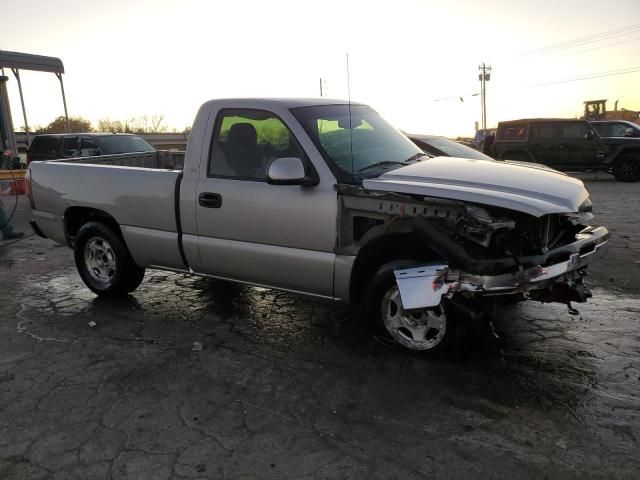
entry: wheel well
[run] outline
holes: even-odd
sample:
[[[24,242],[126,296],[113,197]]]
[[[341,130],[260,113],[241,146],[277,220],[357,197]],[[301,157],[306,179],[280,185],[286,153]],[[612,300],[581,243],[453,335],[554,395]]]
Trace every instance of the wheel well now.
[[[435,260],[435,254],[414,235],[410,233],[391,234],[375,238],[361,248],[355,260],[351,275],[350,290],[350,300],[356,303],[361,302],[364,297],[369,283],[381,266],[392,261],[404,259],[414,259],[420,261]]]
[[[71,207],[66,210],[64,215],[65,233],[69,246],[73,248],[77,234],[81,227],[86,223],[92,221],[99,222],[109,227],[119,236],[123,238],[119,225],[111,215],[104,211],[87,207]]]
[[[625,149],[618,152],[614,159],[613,158],[612,165],[622,160],[628,159],[632,159],[640,162],[640,149]]]

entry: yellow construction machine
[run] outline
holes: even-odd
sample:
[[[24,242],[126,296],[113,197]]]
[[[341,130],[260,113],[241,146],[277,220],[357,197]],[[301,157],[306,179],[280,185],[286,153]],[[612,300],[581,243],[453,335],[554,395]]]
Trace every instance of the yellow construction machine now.
[[[618,109],[618,103],[617,99],[614,106],[614,110],[607,110],[606,105],[607,99],[602,99],[600,100],[590,100],[584,102],[584,114],[583,119],[590,120],[626,120],[640,125],[640,111],[636,111],[623,108]]]

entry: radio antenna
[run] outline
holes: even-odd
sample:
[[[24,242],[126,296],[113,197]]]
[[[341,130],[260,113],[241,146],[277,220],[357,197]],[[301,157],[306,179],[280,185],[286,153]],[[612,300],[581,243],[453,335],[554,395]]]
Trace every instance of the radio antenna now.
[[[350,80],[349,59],[349,55],[347,51],[346,56],[346,67],[347,79],[348,101],[349,123],[350,147],[351,164],[351,168],[352,176],[354,173],[353,145],[352,117],[351,108]]]

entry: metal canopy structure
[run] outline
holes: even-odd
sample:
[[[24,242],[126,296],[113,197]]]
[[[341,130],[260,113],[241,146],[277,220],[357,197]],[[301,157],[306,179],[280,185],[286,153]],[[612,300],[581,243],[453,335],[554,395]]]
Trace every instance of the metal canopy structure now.
[[[63,63],[59,58],[7,51],[0,50],[0,68],[7,68],[47,72],[59,74],[65,73]]]
[[[66,121],[67,131],[69,130],[69,124],[66,100],[62,75],[65,71],[63,63],[59,58],[16,52],[0,50],[0,84],[0,140],[2,149],[9,148],[17,153],[17,149],[6,84],[9,78],[4,75],[4,68],[11,69],[17,81],[20,97],[27,141],[29,144],[29,130],[20,75],[20,70],[36,71],[56,74],[60,84]]]

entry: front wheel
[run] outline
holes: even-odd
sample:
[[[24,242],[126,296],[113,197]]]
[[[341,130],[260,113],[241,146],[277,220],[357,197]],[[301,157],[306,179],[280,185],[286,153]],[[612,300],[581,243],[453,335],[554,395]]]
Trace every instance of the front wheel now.
[[[627,182],[637,182],[640,178],[640,156],[626,155],[616,161],[613,167],[613,174],[618,181]]]
[[[394,270],[405,267],[406,263],[402,266],[395,262],[382,266],[375,276],[367,297],[369,315],[377,328],[388,338],[405,348],[415,351],[444,353],[452,350],[457,327],[456,316],[450,307],[448,299],[444,298],[439,305],[429,308],[405,310],[402,304],[400,292],[395,279]]]
[[[136,265],[121,239],[113,230],[101,223],[95,222],[89,222],[82,226],[77,235],[74,252],[76,267],[84,283],[95,293],[102,296],[123,296],[136,289],[142,281],[145,273],[144,269]]]

